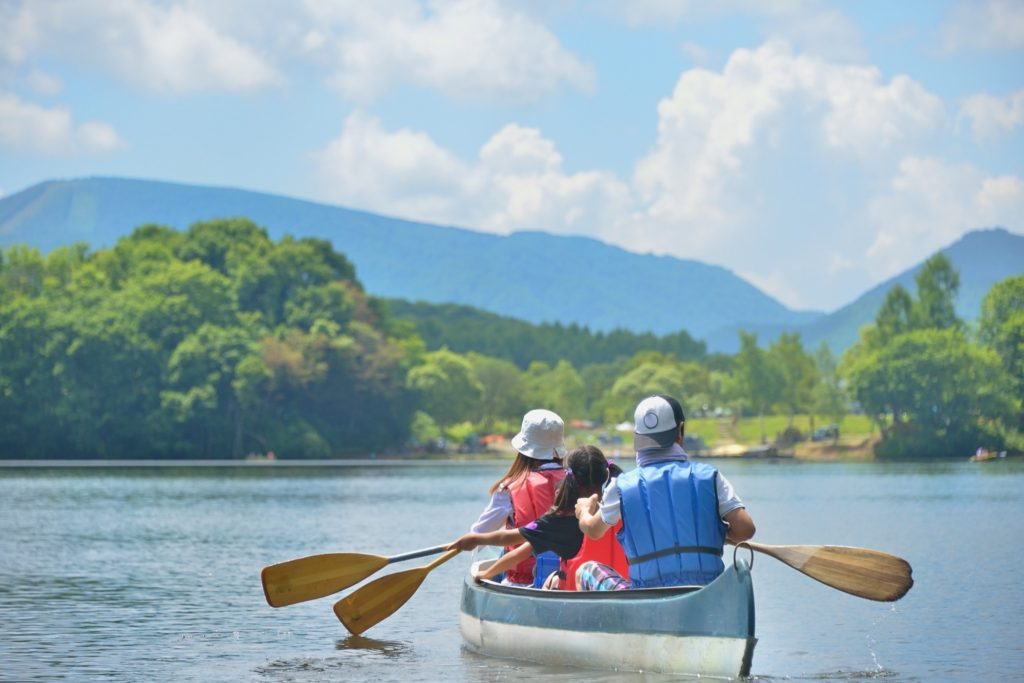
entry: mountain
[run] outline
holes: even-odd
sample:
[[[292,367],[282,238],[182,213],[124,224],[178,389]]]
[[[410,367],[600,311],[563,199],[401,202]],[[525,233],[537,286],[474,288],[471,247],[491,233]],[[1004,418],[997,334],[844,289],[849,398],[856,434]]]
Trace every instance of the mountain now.
[[[286,234],[325,238],[354,262],[360,279],[370,293],[387,298],[466,305],[525,322],[578,324],[599,332],[620,329],[664,335],[682,330],[707,342],[708,350],[732,353],[738,348],[738,329],[756,331],[763,343],[786,331],[800,331],[806,348],[814,349],[823,341],[838,353],[856,341],[860,327],[872,321],[887,292],[897,282],[914,293],[914,277],[922,263],[874,287],[853,302],[829,314],[791,310],[725,268],[673,257],[635,254],[588,238],[555,236],[539,232],[520,232],[505,236],[396,219],[365,212],[252,191],[117,178],[92,178],[45,182],[0,200],[0,247],[24,242],[45,252],[70,242],[85,241],[95,248],[110,246],[140,224],[159,223],[183,229],[195,221],[242,215],[265,227],[275,240]],[[997,281],[1024,271],[1024,237],[1001,228],[973,231],[943,250],[961,274],[958,312],[967,321],[977,317],[983,296]]]
[[[972,231],[941,251],[952,263],[960,274],[960,286],[956,307],[959,317],[971,322],[979,316],[984,296],[994,284],[1010,276],[1024,273],[1024,235],[1013,234],[1002,228]],[[834,350],[842,350],[856,342],[861,326],[873,320],[889,289],[899,283],[914,296],[916,289],[915,277],[924,261],[873,288],[848,305],[805,326],[801,331],[806,348],[816,348],[823,340]]]
[[[184,228],[196,221],[222,217],[244,216],[267,228],[273,239],[287,234],[327,239],[355,263],[359,278],[370,293],[383,297],[467,305],[530,322],[578,323],[598,332],[620,328],[663,335],[684,329],[697,338],[728,326],[778,324],[799,327],[820,317],[821,313],[793,311],[725,268],[671,257],[635,254],[588,238],[555,236],[538,232],[520,232],[505,236],[401,220],[348,209],[251,191],[116,178],[90,178],[42,183],[0,200],[0,247],[24,242],[45,252],[70,242],[85,241],[95,248],[110,246],[140,224],[157,223]]]

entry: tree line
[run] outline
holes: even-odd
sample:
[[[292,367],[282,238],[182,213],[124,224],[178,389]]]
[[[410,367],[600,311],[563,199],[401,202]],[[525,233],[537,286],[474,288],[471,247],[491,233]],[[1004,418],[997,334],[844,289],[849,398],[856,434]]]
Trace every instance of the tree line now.
[[[599,334],[575,325],[532,325],[462,307],[388,301],[369,296],[357,279],[355,266],[323,240],[286,238],[272,242],[264,229],[243,218],[196,223],[184,232],[156,225],[142,226],[110,248],[93,251],[79,243],[45,254],[21,245],[0,250],[0,458],[240,457],[252,452],[311,458],[397,451],[445,437],[514,431],[524,410],[543,405],[568,418],[585,418],[607,424],[629,419],[637,399],[652,392],[679,396],[689,416],[727,411],[755,415],[812,413],[838,419],[857,405],[874,418],[883,434],[883,455],[956,454],[983,441],[992,446],[1017,442],[1021,428],[1024,315],[1024,275],[998,284],[986,298],[979,327],[971,329],[952,313],[958,281],[948,261],[936,256],[919,275],[917,297],[895,288],[858,344],[837,360],[825,345],[808,353],[797,334],[785,334],[762,348],[754,334],[741,333],[741,350],[733,356],[713,355],[685,332],[659,337],[620,331]]]

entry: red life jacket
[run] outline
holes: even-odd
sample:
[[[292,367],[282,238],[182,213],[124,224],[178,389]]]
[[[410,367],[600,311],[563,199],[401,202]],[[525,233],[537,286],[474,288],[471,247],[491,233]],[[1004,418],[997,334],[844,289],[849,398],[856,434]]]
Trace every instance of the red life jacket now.
[[[564,470],[560,468],[534,471],[508,485],[513,505],[513,518],[508,528],[519,528],[537,519],[549,510],[554,500],[556,487],[565,476]],[[532,555],[521,563],[506,572],[507,580],[514,583],[529,584],[533,583],[535,560]],[[505,547],[506,552],[513,550],[516,546]]]
[[[562,560],[561,571],[564,572],[565,580],[560,582],[560,589],[567,590],[577,590],[575,574],[580,565],[588,561],[597,561],[615,569],[620,575],[628,579],[629,575],[629,566],[624,552],[618,540],[617,536],[622,527],[621,519],[617,524],[606,532],[601,539],[595,541],[585,536],[579,553],[569,560]]]

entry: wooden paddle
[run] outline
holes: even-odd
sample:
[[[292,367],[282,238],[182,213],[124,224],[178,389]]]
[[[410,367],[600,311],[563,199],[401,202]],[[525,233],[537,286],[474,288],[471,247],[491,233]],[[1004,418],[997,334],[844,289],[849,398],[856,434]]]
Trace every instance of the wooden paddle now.
[[[850,594],[871,600],[891,602],[901,599],[913,585],[912,569],[909,563],[902,558],[875,550],[854,547],[797,545],[775,546],[746,541],[739,543],[736,547],[748,547],[755,551],[768,555],[829,586]]]
[[[430,563],[421,567],[394,573],[375,580],[336,602],[333,608],[336,615],[350,633],[359,635],[395,612],[416,592],[428,573],[459,553],[458,549],[453,549]]]
[[[334,553],[309,556],[265,567],[260,574],[267,603],[273,607],[280,607],[327,596],[357,583],[389,564],[439,553],[445,550],[446,546],[442,545],[389,557],[368,554],[348,553]]]

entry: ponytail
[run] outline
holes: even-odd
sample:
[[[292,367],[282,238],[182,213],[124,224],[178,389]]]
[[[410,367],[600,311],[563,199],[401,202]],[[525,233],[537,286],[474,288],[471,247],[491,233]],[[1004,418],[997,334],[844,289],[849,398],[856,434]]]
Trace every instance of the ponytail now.
[[[600,492],[603,485],[610,476],[617,476],[623,471],[616,465],[609,465],[602,451],[595,446],[587,445],[572,450],[566,458],[566,476],[559,485],[550,512],[563,515],[574,513],[576,501],[582,497],[587,497]]]

